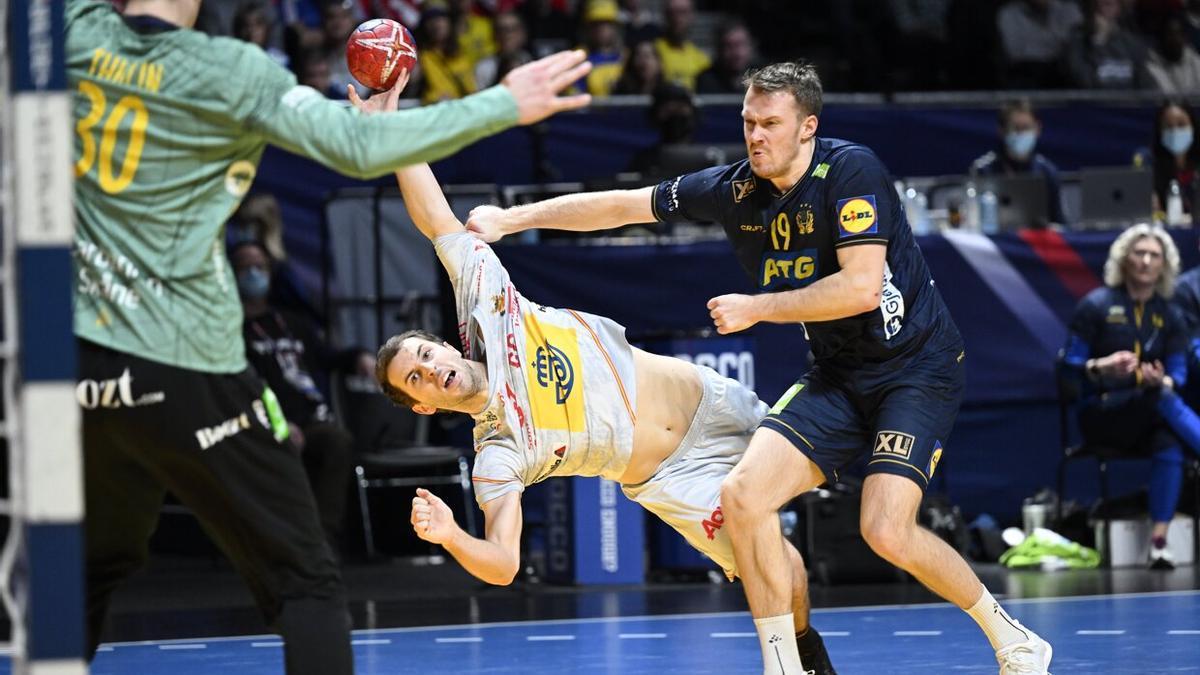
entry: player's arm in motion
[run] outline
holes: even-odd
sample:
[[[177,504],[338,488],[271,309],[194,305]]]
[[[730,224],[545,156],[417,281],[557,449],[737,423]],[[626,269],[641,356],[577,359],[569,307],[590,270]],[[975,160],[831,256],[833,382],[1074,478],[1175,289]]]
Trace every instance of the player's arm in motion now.
[[[472,536],[458,526],[448,505],[435,495],[424,489],[418,489],[413,501],[411,523],[418,537],[429,542],[441,545],[470,573],[485,582],[497,585],[506,585],[512,582],[519,569],[522,512],[519,492],[510,492],[482,504],[485,520],[485,539],[480,539]]]
[[[643,188],[628,190],[616,190],[566,195],[539,202],[503,209],[492,205],[479,206],[472,210],[467,222],[467,229],[486,242],[492,243],[507,235],[531,229],[555,229],[571,231],[593,231],[611,229],[631,224],[656,222],[652,207],[654,185]]]
[[[882,244],[867,243],[839,248],[836,253],[840,270],[804,288],[756,295],[728,294],[712,298],[707,305],[719,333],[726,334],[744,330],[760,322],[784,323],[829,321],[857,315],[878,309],[881,298],[887,247]]]

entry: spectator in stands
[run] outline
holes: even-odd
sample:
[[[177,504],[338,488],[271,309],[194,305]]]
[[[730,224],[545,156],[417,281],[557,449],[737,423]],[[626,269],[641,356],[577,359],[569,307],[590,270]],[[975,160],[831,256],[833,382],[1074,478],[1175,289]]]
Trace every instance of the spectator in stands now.
[[[1149,490],[1152,525],[1149,567],[1167,570],[1175,566],[1166,549],[1166,535],[1180,495],[1184,449],[1193,452],[1200,446],[1200,420],[1175,392],[1185,384],[1187,337],[1178,309],[1170,304],[1180,266],[1178,250],[1165,230],[1140,223],[1124,231],[1112,244],[1104,270],[1105,286],[1092,291],[1079,303],[1072,318],[1063,358],[1066,374],[1079,388],[1078,422],[1085,441],[1152,458]]]
[[[422,20],[419,29],[419,65],[421,73],[422,102],[429,103],[462,97],[478,91],[474,76],[475,64],[468,53],[463,50],[460,42],[454,32],[454,25],[444,0],[426,0],[423,6]]]
[[[999,10],[997,17],[997,26],[1005,62],[1005,84],[1012,88],[1042,88],[1063,86],[1065,79],[1061,62],[1073,30],[1084,21],[1079,6],[1066,0],[1014,0]]]
[[[666,27],[665,36],[654,41],[662,62],[665,79],[679,84],[690,90],[694,91],[697,76],[711,65],[709,57],[689,39],[689,34],[694,18],[694,9],[692,0],[665,0]]]
[[[716,31],[716,39],[717,53],[715,63],[698,76],[696,90],[700,94],[745,94],[745,89],[742,80],[754,60],[754,47],[753,40],[745,24],[736,21],[722,24]]]
[[[1184,213],[1192,213],[1194,192],[1200,184],[1197,169],[1200,165],[1200,147],[1194,141],[1195,117],[1191,109],[1179,101],[1168,101],[1161,106],[1156,115],[1150,156],[1154,177],[1153,205],[1155,213],[1164,212],[1172,180],[1177,181],[1180,187]],[[1135,157],[1135,164],[1144,164],[1140,157]]]
[[[479,89],[483,89],[500,81],[510,70],[533,60],[528,48],[528,35],[520,15],[514,11],[506,11],[497,15],[493,22],[493,27],[497,50],[495,54],[478,62],[475,69],[476,84]]]
[[[947,20],[951,0],[888,0],[887,7],[891,24],[889,44],[892,62],[889,67],[895,88],[902,90],[944,88],[946,59],[948,43]]]
[[[1123,26],[1121,0],[1085,0],[1086,20],[1073,32],[1067,53],[1068,79],[1072,87],[1087,89],[1140,89],[1149,87],[1152,83],[1144,66],[1147,56],[1146,47],[1138,36]]]
[[[580,86],[594,97],[605,97],[610,95],[614,86],[621,75],[625,61],[625,51],[621,42],[621,35],[617,24],[618,8],[615,0],[588,0],[583,13],[583,44],[581,48],[586,51],[588,60],[594,66]]]
[[[673,149],[691,145],[698,120],[698,113],[692,94],[680,85],[664,81],[654,90],[652,103],[648,113],[651,122],[658,131],[660,139],[655,145],[638,152],[631,163],[630,170],[654,178],[667,178],[666,174],[675,170],[667,156]]]
[[[324,316],[313,296],[312,291],[306,286],[290,261],[283,239],[283,221],[279,203],[273,195],[263,192],[254,192],[245,197],[227,226],[226,239],[231,246],[244,241],[259,242],[265,247],[272,262],[271,295],[268,299],[272,306],[303,314],[315,325],[322,324]]]
[[[260,0],[251,0],[240,5],[233,18],[232,31],[233,37],[259,46],[275,61],[284,68],[288,67],[289,59],[285,52],[271,44],[271,36],[273,25],[273,16],[269,6]]]
[[[334,86],[330,70],[329,61],[324,50],[317,48],[300,50],[291,60],[292,69],[296,75],[299,84],[311,87],[331,99],[346,99],[345,87],[339,89]]]
[[[277,398],[289,428],[289,443],[303,459],[316,500],[323,528],[333,550],[338,550],[345,509],[345,501],[351,467],[353,440],[336,422],[316,379],[320,374],[320,360],[328,357],[328,351],[319,336],[303,318],[274,308],[269,304],[271,263],[266,247],[259,242],[246,241],[235,244],[228,252],[236,276],[244,314],[243,332],[246,346],[246,358]],[[356,351],[349,355],[357,371],[369,365]]]
[[[612,93],[618,95],[641,95],[650,96],[663,81],[662,66],[658,53],[652,42],[644,41],[634,45],[621,76],[615,85]]]
[[[620,10],[618,14],[618,22],[621,28],[625,45],[636,45],[641,42],[652,41],[660,37],[663,31],[654,13],[642,5],[641,0],[620,0]]]
[[[353,85],[361,96],[369,95],[369,89],[356,81],[350,73],[345,54],[346,41],[359,23],[354,0],[328,0],[322,7],[322,28],[325,56],[329,67],[331,86],[342,94],[338,97],[343,99],[347,85]]]
[[[475,62],[493,56],[497,49],[492,22],[489,18],[476,13],[474,0],[449,0],[449,11],[454,27],[454,31],[459,40],[461,50],[465,53]]]
[[[557,0],[527,0],[518,8],[532,39],[533,54],[537,57],[556,51],[568,48],[576,42],[576,23],[566,4]]]
[[[1057,167],[1036,149],[1042,126],[1029,99],[1018,99],[1002,105],[998,115],[998,147],[977,158],[970,166],[968,172],[972,176],[1004,175],[1009,176],[1031,174],[1042,176],[1046,182],[1048,203],[1047,212],[1052,223],[1066,224],[1061,197],[1061,183]]]
[[[1182,15],[1172,14],[1164,20],[1157,37],[1156,48],[1150,52],[1147,67],[1150,77],[1159,89],[1168,95],[1180,95],[1200,92],[1200,54],[1189,44]]]

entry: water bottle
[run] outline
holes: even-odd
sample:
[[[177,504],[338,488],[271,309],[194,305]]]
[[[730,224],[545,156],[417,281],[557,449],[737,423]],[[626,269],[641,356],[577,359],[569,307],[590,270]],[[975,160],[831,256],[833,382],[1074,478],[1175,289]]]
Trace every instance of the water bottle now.
[[[981,229],[984,234],[991,235],[997,234],[999,230],[998,198],[994,192],[990,190],[985,190],[979,198],[980,218],[980,223]]]
[[[909,186],[905,193],[905,202],[910,225],[914,235],[925,235],[930,233],[931,227],[927,197],[923,192]]]
[[[969,181],[966,185],[966,198],[963,218],[962,229],[966,231],[975,232],[979,232],[980,228],[980,201],[978,192],[974,183]]]
[[[1166,218],[1168,226],[1180,226],[1186,224],[1183,208],[1182,190],[1178,181],[1172,179],[1169,186],[1166,202]]]

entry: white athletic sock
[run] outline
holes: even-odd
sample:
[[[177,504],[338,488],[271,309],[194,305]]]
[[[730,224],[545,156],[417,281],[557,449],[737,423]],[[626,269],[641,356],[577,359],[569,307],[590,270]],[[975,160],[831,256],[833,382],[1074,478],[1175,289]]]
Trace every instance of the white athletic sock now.
[[[764,665],[764,675],[802,675],[803,671],[794,634],[793,615],[788,614],[754,620],[760,643]]]
[[[985,587],[978,602],[972,607],[966,611],[977,623],[985,634],[994,650],[998,651],[1013,644],[1029,640],[1033,634],[1010,617]]]

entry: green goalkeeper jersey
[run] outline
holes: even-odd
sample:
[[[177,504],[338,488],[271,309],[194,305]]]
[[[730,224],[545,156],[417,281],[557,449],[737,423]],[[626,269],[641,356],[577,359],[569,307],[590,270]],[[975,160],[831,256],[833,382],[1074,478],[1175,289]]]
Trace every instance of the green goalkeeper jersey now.
[[[76,236],[74,262],[75,335],[116,350],[185,369],[221,373],[245,369],[241,305],[223,245],[224,225],[250,187],[267,142],[358,178],[378,177],[404,165],[438,160],[477,140],[517,124],[517,104],[505,88],[495,87],[465,99],[413,110],[368,116],[302,85],[255,45],[177,27],[146,17],[123,17],[104,0],[68,0],[66,22],[68,79],[74,96]]]

